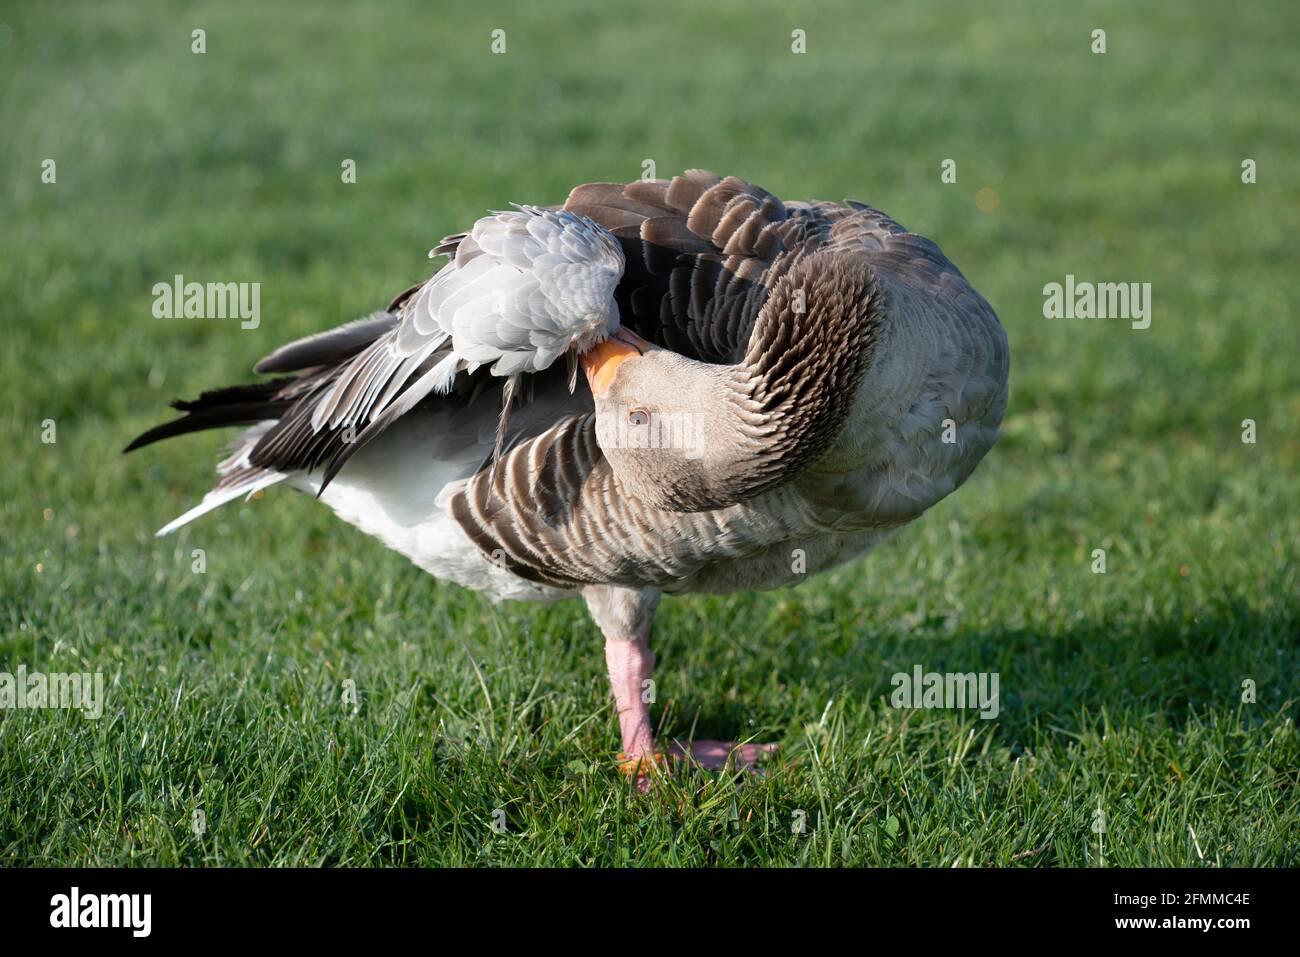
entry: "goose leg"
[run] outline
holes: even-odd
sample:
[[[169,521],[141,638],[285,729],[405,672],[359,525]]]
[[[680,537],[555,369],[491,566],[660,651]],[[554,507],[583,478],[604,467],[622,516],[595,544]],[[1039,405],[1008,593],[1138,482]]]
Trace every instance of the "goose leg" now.
[[[655,750],[648,706],[653,697],[649,683],[656,657],[647,644],[660,593],[654,589],[635,589],[616,586],[590,586],[582,591],[591,615],[605,636],[605,654],[611,688],[616,703],[622,742],[622,767],[628,774],[637,774],[637,785],[643,791],[648,788],[649,776],[664,760]]]
[[[644,638],[607,638],[605,651],[610,683],[615,700],[620,727],[622,745],[621,764],[626,773],[637,775],[640,785],[663,759],[655,750],[648,706],[649,698],[646,692],[655,657]]]
[[[638,789],[647,791],[651,775],[666,764],[665,757],[688,761],[708,770],[722,770],[730,766],[742,770],[756,770],[762,755],[777,751],[776,744],[752,744],[707,740],[671,744],[666,755],[655,748],[648,705],[653,699],[651,677],[656,657],[647,642],[660,593],[653,589],[634,589],[615,586],[591,586],[582,591],[589,609],[605,638],[605,652],[609,678],[618,713],[622,743],[622,767],[629,775],[636,774]]]

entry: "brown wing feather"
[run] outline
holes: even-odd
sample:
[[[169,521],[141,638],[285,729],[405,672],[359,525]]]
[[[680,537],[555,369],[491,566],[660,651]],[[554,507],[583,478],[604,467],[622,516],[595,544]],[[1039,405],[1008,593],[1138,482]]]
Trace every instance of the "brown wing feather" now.
[[[519,444],[498,462],[495,472],[480,471],[452,496],[449,505],[453,516],[472,541],[496,564],[527,580],[560,588],[574,588],[589,584],[619,584],[672,589],[692,576],[705,562],[724,553],[733,558],[759,550],[760,543],[724,535],[716,512],[667,512],[646,507],[626,494],[596,442],[594,414],[567,417],[544,433]]]
[[[783,334],[780,320],[755,335],[755,324],[774,289],[790,271],[830,243],[840,213],[809,204],[792,210],[772,195],[737,178],[692,171],[668,181],[639,181],[630,185],[588,184],[573,190],[565,206],[618,232],[629,264],[617,292],[622,321],[647,338],[693,359],[730,364],[747,357],[764,368],[774,368],[786,391],[795,390],[785,376],[809,358],[791,337],[808,335],[808,324],[823,321],[812,314]],[[720,512],[672,512],[649,508],[629,498],[595,441],[594,415],[563,420],[545,434],[519,444],[497,464],[495,473],[479,472],[451,497],[451,511],[461,526],[486,554],[525,579],[561,587],[605,583],[672,588],[718,557],[736,557],[759,545],[722,532]],[[822,410],[810,395],[805,416],[842,420],[843,409]],[[809,456],[824,448],[823,442],[809,442]],[[850,371],[836,369],[832,379],[850,378]],[[848,362],[858,351],[847,349]]]
[[[786,206],[768,192],[734,177],[722,178],[706,171],[692,170],[669,181],[653,180],[622,184],[596,183],[575,187],[566,202],[566,209],[586,215],[616,232],[623,242],[627,268],[616,294],[624,323],[646,338],[697,360],[714,363],[733,363],[745,350],[753,324],[769,290],[789,266],[782,259],[814,233],[824,237],[831,223],[811,209],[793,221]]]

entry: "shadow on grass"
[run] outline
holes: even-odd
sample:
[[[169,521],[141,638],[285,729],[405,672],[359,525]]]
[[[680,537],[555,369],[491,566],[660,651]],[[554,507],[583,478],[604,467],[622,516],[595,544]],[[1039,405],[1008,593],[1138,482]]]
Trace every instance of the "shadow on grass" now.
[[[804,704],[790,717],[803,721],[819,719],[813,709],[833,700],[889,709],[895,674],[910,677],[918,664],[925,673],[997,673],[999,696],[996,736],[1004,746],[1018,747],[1046,727],[1078,734],[1085,714],[1127,715],[1153,728],[1181,729],[1193,714],[1242,712],[1243,726],[1264,724],[1282,711],[1295,718],[1300,689],[1300,614],[1292,601],[1275,602],[1263,610],[1234,599],[1210,607],[1082,621],[1062,633],[1048,634],[1024,627],[944,632],[931,625],[909,632],[889,630],[870,643],[836,640],[821,648],[806,640],[772,640],[772,654],[746,653],[727,662],[733,673],[722,694],[713,693],[716,681],[665,689],[664,707],[651,711],[657,725],[669,707],[667,729],[673,734],[725,740],[752,737],[756,730],[788,736],[800,729],[781,726],[780,714],[789,707],[773,697],[781,690]]]

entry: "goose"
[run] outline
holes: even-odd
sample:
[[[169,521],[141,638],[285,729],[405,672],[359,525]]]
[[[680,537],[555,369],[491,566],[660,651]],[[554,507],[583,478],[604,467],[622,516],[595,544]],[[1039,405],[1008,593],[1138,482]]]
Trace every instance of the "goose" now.
[[[578,185],[560,207],[523,206],[487,217],[434,248],[449,264],[369,317],[284,345],[255,365],[274,379],[217,389],[172,405],[184,415],[144,433],[125,450],[202,429],[244,425],[203,502],[158,531],[164,535],[223,504],[279,484],[312,494],[337,514],[438,578],[501,599],[544,601],[581,596],[600,630],[622,741],[617,765],[642,789],[681,760],[708,769],[759,770],[776,745],[725,741],[656,742],[643,690],[652,673],[651,627],[661,596],[790,586],[871,550],[960,486],[996,441],[1007,400],[1010,348],[993,309],[934,243],[861,202],[787,201],[737,177],[690,169],[675,178]]]

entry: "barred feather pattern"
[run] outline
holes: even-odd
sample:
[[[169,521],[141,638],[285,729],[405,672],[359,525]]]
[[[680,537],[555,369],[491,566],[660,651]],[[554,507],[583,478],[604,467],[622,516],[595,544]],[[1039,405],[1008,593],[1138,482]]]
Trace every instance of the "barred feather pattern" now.
[[[483,558],[532,583],[564,589],[601,584],[674,591],[752,587],[789,580],[789,549],[805,546],[829,563],[874,543],[960,485],[994,441],[1005,404],[1010,351],[992,310],[933,243],[862,203],[786,202],[743,180],[692,169],[672,179],[576,186],[561,209],[521,209],[527,217],[571,216],[606,244],[597,269],[619,269],[607,314],[592,310],[594,336],[617,321],[686,359],[729,368],[753,454],[738,471],[735,502],[719,507],[654,508],[632,493],[598,445],[593,414],[571,414],[508,438],[494,469],[490,441],[482,447],[482,466],[448,485],[439,499]],[[431,403],[454,421],[513,368],[496,362],[521,343],[546,359],[555,346],[508,329],[500,336],[485,306],[464,316],[465,347],[458,350],[456,320],[446,327],[434,319],[458,292],[435,279],[405,289],[384,312],[281,348],[257,366],[260,372],[297,372],[293,378],[203,396],[178,420],[142,436],[140,442],[216,425],[257,423],[225,464],[217,492],[226,495],[284,474],[331,477],[398,418]],[[476,271],[509,264],[519,250],[503,240],[513,227],[534,261],[548,253],[509,223],[494,220],[443,240],[433,252],[451,256],[464,290],[474,290]],[[564,377],[524,370],[517,392],[525,404],[565,389]],[[959,441],[948,447],[937,439],[946,418],[959,425]]]

